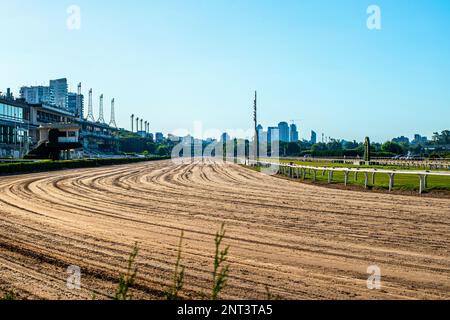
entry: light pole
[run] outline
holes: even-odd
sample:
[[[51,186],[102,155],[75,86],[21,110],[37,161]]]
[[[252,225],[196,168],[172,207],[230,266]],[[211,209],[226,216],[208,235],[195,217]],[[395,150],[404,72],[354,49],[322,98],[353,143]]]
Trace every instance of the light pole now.
[[[255,144],[254,148],[256,149],[254,153],[255,158],[256,156],[256,161],[260,160],[259,159],[259,140],[257,118],[257,91],[255,91],[254,108],[254,127],[255,135],[254,144]]]

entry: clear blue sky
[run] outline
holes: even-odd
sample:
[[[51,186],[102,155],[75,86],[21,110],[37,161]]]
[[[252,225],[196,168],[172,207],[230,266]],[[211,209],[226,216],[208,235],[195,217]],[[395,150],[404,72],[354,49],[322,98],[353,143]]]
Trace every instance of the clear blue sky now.
[[[362,0],[329,1],[307,0],[213,0],[107,1],[1,0],[0,23],[2,42],[0,53],[0,91],[10,86],[16,93],[21,85],[44,84],[51,78],[68,77],[72,91],[81,80],[85,96],[91,86],[95,93],[94,104],[97,110],[99,93],[104,93],[107,102],[116,97],[118,125],[129,128],[129,115],[133,113],[150,121],[152,131],[170,132],[180,128],[191,129],[195,120],[202,121],[205,129],[246,129],[251,126],[253,90],[258,90],[260,98],[260,119],[265,128],[283,120],[300,119],[300,136],[308,139],[311,128],[330,137],[361,140],[368,135],[375,141],[386,140],[395,136],[419,133],[430,136],[433,131],[450,128],[450,1]],[[367,7],[372,4],[380,5],[382,15],[382,30],[372,32],[366,28]],[[81,31],[69,31],[66,26],[67,6],[75,4],[81,8]]]

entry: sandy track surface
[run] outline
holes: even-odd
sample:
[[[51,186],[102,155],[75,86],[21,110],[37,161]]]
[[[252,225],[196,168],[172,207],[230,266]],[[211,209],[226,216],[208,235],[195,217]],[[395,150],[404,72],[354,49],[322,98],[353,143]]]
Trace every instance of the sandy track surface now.
[[[136,298],[159,298],[171,282],[180,232],[185,229],[183,262],[186,267],[186,296],[194,298],[201,292],[210,292],[215,233],[223,221],[227,229],[226,244],[230,245],[231,278],[222,298],[266,298],[266,285],[272,293],[286,299],[437,298],[450,299],[450,200],[370,193],[322,188],[268,176],[234,165],[204,164],[176,164],[162,162],[4,177],[0,177],[0,291],[14,290],[23,298],[77,299],[106,298],[113,294],[119,272],[123,271],[134,242],[140,242],[140,251],[138,259],[139,273],[134,293]],[[69,290],[66,286],[66,267],[77,264],[82,270],[82,290]],[[370,264],[380,266],[382,273],[382,290],[367,290],[367,268]]]

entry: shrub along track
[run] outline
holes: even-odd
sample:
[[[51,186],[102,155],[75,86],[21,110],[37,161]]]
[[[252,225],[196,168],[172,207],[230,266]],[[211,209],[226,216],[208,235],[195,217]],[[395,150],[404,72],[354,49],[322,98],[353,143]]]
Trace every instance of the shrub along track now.
[[[231,272],[228,286],[223,293],[223,298],[266,298],[266,285],[271,293],[287,299],[434,298],[450,298],[450,200],[370,193],[323,188],[270,177],[238,166],[209,163],[181,164],[161,161],[91,169],[82,169],[4,177],[0,179],[0,292],[15,291],[22,298],[78,299],[107,298],[114,294],[119,273],[125,271],[126,261],[134,243],[138,241],[140,249],[137,261],[139,269],[136,285],[133,291],[135,298],[160,298],[171,283],[180,233],[185,230],[182,263],[186,266],[185,297],[196,298],[202,292],[210,292],[215,232],[224,221],[227,231],[226,244],[230,245]],[[82,271],[82,290],[69,290],[66,286],[66,268],[71,265],[80,266]],[[382,273],[382,289],[373,291],[366,289],[367,269],[371,265],[380,266]]]

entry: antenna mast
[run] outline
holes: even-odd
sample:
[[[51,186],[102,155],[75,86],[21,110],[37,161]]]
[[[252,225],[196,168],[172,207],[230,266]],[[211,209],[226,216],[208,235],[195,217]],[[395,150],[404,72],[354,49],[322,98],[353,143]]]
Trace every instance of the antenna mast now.
[[[77,110],[76,110],[78,118],[81,120],[83,119],[83,107],[82,103],[81,86],[81,81],[78,85],[78,89],[77,93],[76,104]]]
[[[257,128],[258,124],[257,117],[257,91],[255,91],[254,106],[254,125],[255,137],[255,141],[254,139],[255,144],[254,148],[256,149],[254,153],[256,160],[259,160],[259,137]]]

